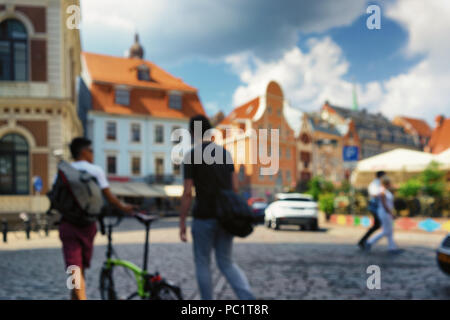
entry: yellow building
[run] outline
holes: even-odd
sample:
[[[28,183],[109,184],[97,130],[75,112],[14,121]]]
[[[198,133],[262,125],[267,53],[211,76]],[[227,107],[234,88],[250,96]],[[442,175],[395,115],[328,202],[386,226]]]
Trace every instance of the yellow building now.
[[[80,59],[80,41],[79,30],[75,28],[68,28],[66,23],[70,15],[65,12],[69,5],[79,5],[79,0],[18,0],[10,1],[0,0],[0,45],[3,53],[0,57],[0,213],[34,212],[44,212],[49,207],[45,196],[37,196],[33,186],[34,177],[40,177],[43,185],[41,195],[47,192],[57,170],[57,159],[53,154],[60,149],[65,159],[69,157],[68,145],[72,138],[82,134],[82,127],[77,115],[76,100],[76,80],[81,68]]]

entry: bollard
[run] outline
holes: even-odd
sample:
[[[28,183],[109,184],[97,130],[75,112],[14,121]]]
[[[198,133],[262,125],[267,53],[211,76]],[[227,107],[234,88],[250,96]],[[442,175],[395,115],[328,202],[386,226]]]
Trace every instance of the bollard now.
[[[30,238],[31,226],[31,222],[30,220],[26,220],[25,222],[24,220],[25,226],[25,231],[27,240],[31,239]]]
[[[45,220],[44,230],[45,232],[45,236],[48,237],[49,235],[49,222],[47,218]]]
[[[3,242],[6,243],[7,243],[8,224],[5,218],[4,220],[3,218],[2,222],[2,226]]]

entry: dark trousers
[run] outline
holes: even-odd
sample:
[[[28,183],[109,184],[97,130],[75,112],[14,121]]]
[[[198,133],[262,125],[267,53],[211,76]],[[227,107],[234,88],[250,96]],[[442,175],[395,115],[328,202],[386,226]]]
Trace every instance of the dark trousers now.
[[[381,224],[380,220],[377,214],[373,212],[371,212],[374,218],[374,223],[372,227],[371,227],[361,239],[358,244],[363,245],[365,244],[367,240],[374,232],[380,228]]]

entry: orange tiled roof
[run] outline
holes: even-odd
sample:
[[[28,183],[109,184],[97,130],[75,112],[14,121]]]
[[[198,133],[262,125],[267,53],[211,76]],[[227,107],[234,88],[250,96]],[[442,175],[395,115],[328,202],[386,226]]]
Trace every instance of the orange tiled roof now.
[[[188,118],[199,114],[206,115],[204,109],[198,96],[196,89],[186,84],[181,80],[171,75],[152,63],[144,60],[115,57],[89,53],[83,53],[91,77],[93,81],[90,89],[91,91],[93,110],[122,115],[141,114],[162,118]],[[131,86],[130,98],[130,102],[129,106],[120,105],[115,103],[115,96],[111,85],[126,85]],[[169,104],[167,90],[180,90],[184,92],[183,97],[182,110],[169,109]],[[136,67],[145,63],[150,69],[150,74],[153,81],[142,81],[138,80]],[[162,89],[160,90],[148,90],[150,89]]]
[[[432,131],[429,125],[424,120],[406,117],[401,117],[404,121],[408,122],[418,133],[421,136],[426,137],[430,137],[432,132]]]
[[[445,119],[441,125],[433,130],[428,146],[428,148],[430,148],[431,153],[436,154],[440,153],[450,148],[450,119]]]
[[[168,90],[178,90],[196,92],[196,88],[189,86],[180,79],[173,76],[151,62],[145,60],[141,60],[133,58],[119,57],[83,52],[82,55],[86,62],[89,73],[93,81],[134,86],[138,86],[163,89]],[[142,81],[138,80],[136,68],[141,65],[145,65],[149,67],[152,81]]]
[[[116,114],[128,115],[137,114],[142,114],[162,118],[189,118],[198,114],[205,115],[203,107],[196,93],[185,93],[183,96],[182,110],[177,110],[169,108],[168,97],[162,92],[154,90],[142,89],[139,88],[133,89],[130,95],[130,102],[129,106],[119,105],[115,103],[114,90],[111,90],[111,85],[93,84],[91,88],[92,104],[93,110]]]
[[[259,107],[259,97],[258,97],[240,106],[235,108],[220,124],[221,125],[225,125],[230,124],[233,120],[238,119],[251,119],[256,113]]]

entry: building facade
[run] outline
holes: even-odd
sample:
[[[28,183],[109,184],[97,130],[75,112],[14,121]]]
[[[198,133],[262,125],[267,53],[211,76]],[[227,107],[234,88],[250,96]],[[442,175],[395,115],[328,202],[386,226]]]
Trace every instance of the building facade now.
[[[427,146],[430,139],[432,131],[430,127],[427,122],[421,119],[417,119],[408,117],[400,116],[394,117],[393,124],[394,124],[403,128],[405,132],[413,136],[415,142],[420,148],[422,151]]]
[[[174,184],[181,185],[182,179],[181,165],[172,161],[171,154],[175,143],[171,138],[172,132],[177,129],[187,129],[190,117],[200,114],[205,115],[197,90],[163,70],[151,62],[143,59],[144,51],[136,38],[136,42],[129,51],[129,57],[116,57],[83,52],[82,56],[83,74],[79,101],[83,103],[80,116],[86,127],[86,134],[93,142],[95,164],[104,168],[110,180],[114,181],[131,182],[141,181],[147,184],[169,185]],[[191,141],[183,141],[189,145]]]
[[[415,150],[420,150],[420,144],[414,141],[414,137],[406,132],[403,128],[395,125],[381,114],[373,114],[366,111],[365,109],[360,111],[335,106],[326,102],[321,109],[320,114],[322,119],[329,122],[339,130],[341,126],[346,126],[352,119],[359,139],[361,159],[363,159],[388,151],[398,148],[403,148]]]
[[[308,188],[308,183],[313,176],[313,164],[312,166],[313,158],[312,156],[314,151],[313,144],[313,128],[308,116],[306,113],[303,113],[301,120],[300,131],[296,140],[297,152],[297,186],[300,191],[306,191]]]
[[[67,15],[66,10],[69,5],[79,5],[79,1],[59,0],[20,0],[8,1],[0,0],[0,168],[0,213],[35,212],[45,212],[48,208],[48,202],[44,196],[39,196],[33,186],[33,181],[38,176],[42,182],[41,195],[48,191],[52,180],[56,173],[57,159],[53,154],[57,151],[68,160],[69,154],[68,145],[72,138],[82,134],[82,126],[77,116],[76,103],[76,80],[80,73],[80,43],[79,30],[66,28]]]
[[[297,160],[296,143],[294,132],[288,124],[285,117],[285,109],[288,107],[281,88],[276,82],[272,81],[268,85],[265,93],[234,109],[217,127],[224,137],[223,144],[226,149],[231,152],[239,178],[240,188],[247,196],[255,196],[262,197],[290,189],[295,187],[297,180],[297,171],[296,164]],[[273,174],[264,174],[262,169],[271,167],[276,162],[278,163]],[[272,140],[271,129],[278,129],[278,139]],[[259,136],[263,129],[267,130],[266,138]],[[266,156],[272,157],[272,162],[262,159]],[[278,156],[274,153],[278,148]],[[274,157],[278,158],[277,162]]]

